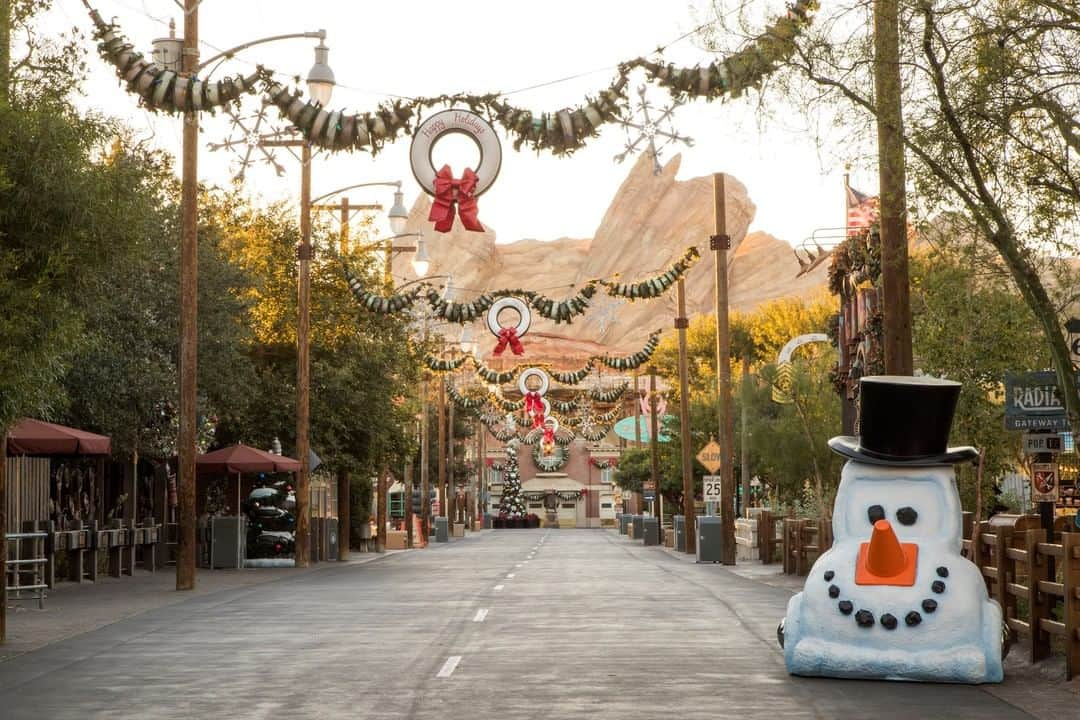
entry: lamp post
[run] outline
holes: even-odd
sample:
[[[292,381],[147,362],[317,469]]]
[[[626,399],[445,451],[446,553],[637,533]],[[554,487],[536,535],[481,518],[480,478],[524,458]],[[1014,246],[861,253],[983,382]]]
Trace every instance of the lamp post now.
[[[178,499],[179,509],[176,566],[176,590],[194,590],[196,545],[195,529],[197,360],[197,303],[198,141],[199,117],[196,111],[186,111],[184,115],[182,141],[181,229],[180,248],[180,313],[178,475]],[[199,64],[198,37],[198,9],[203,0],[183,0],[184,32],[182,40],[177,41],[174,34],[154,42],[154,56],[164,67],[194,76],[210,63]],[[325,32],[320,30],[318,35],[307,33],[276,36],[247,43],[213,57],[209,62],[224,61],[238,51],[257,44],[290,38],[318,36],[325,39]]]

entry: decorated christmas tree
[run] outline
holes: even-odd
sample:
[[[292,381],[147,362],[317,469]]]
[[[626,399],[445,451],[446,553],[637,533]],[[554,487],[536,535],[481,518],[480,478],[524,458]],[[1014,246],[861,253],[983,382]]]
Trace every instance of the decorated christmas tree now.
[[[525,517],[525,503],[520,492],[522,488],[518,464],[517,453],[519,442],[511,441],[506,447],[507,462],[504,469],[503,488],[499,509],[500,515],[512,518],[520,518]]]

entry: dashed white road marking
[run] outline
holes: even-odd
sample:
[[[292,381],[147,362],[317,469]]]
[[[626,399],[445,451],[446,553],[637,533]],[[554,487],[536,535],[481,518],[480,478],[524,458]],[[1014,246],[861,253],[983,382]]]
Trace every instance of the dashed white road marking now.
[[[494,586],[493,590],[496,591],[501,591],[504,587],[503,583],[498,585]]]
[[[518,563],[514,565],[516,566],[514,567],[518,567],[518,568],[522,567],[523,563]]]
[[[485,619],[489,611],[488,609],[479,609],[473,619],[474,622],[483,622]]]
[[[452,675],[462,658],[462,656],[449,656],[442,667],[437,674],[437,678],[448,678]]]
[[[515,576],[515,574],[514,573],[510,573],[505,576],[509,579],[513,579]]]

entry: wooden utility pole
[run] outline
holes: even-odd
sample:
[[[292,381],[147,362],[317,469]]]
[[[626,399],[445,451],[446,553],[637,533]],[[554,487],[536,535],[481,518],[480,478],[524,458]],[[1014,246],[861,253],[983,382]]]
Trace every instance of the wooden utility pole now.
[[[750,362],[749,357],[744,357],[742,361],[742,374],[740,390],[741,408],[740,470],[743,501],[742,505],[744,518],[749,516],[751,485],[748,420],[748,392],[750,380]]]
[[[407,542],[406,547],[412,549],[414,540],[413,527],[412,490],[414,485],[413,480],[413,463],[410,455],[410,457],[405,463],[403,483],[403,508]]]
[[[376,552],[381,553],[385,552],[386,545],[387,523],[387,512],[389,485],[389,469],[384,466],[378,476],[376,493],[377,497],[376,522],[377,527],[376,544]]]
[[[305,141],[301,146],[301,240],[298,249],[298,293],[296,450],[301,466],[298,476],[296,492],[296,567],[308,567],[310,560],[309,530],[310,520],[310,342],[310,265],[313,253],[311,241],[311,147]]]
[[[446,481],[447,477],[446,468],[446,400],[445,383],[443,378],[437,378],[438,389],[437,424],[437,473],[439,508],[440,516],[447,517],[446,491]]]
[[[639,385],[639,375],[636,369],[633,376],[634,384],[634,406],[635,428],[635,441],[636,447],[641,448],[640,410],[640,401],[641,399]]]
[[[904,155],[898,21],[898,0],[874,0],[874,76],[879,146],[879,188],[883,307],[884,355],[886,373],[896,375],[913,375],[913,366],[907,240],[906,199],[906,167]]]
[[[338,471],[338,560],[343,562],[350,560],[351,524],[351,477],[348,470],[342,469]]]
[[[677,282],[677,302],[678,312],[674,325],[677,330],[679,351],[678,366],[680,389],[680,425],[683,501],[685,552],[692,554],[696,553],[696,519],[689,405],[688,359],[686,333],[689,324],[686,310],[685,287],[684,279],[680,277]]]
[[[420,460],[421,506],[421,531],[423,535],[423,540],[425,543],[430,535],[430,525],[431,509],[430,505],[429,452],[429,405],[428,401],[429,387],[428,379],[425,374],[421,382],[422,407],[421,418],[421,456]]]
[[[0,580],[0,644],[6,641],[6,614],[7,604],[6,581],[6,566],[7,552],[6,541],[7,427],[0,434],[0,561],[5,562],[3,576]],[[0,108],[7,110],[9,102],[10,62],[10,33],[11,11],[10,0],[0,0]]]
[[[730,345],[727,253],[732,242],[726,228],[726,201],[725,174],[716,172],[713,176],[714,184],[714,221],[715,233],[710,239],[710,247],[714,251],[715,269],[715,292],[717,381],[718,435],[721,451],[721,477],[723,501],[720,508],[723,542],[722,556],[724,564],[734,564],[735,556],[733,458],[733,421],[730,370]],[[687,538],[695,536],[696,530],[687,518]]]
[[[447,482],[445,515],[448,519],[449,526],[452,534],[453,525],[456,521],[456,481],[454,473],[455,467],[455,450],[454,423],[455,407],[451,401],[447,406],[448,421],[446,451],[448,455],[447,460]]]
[[[180,320],[178,482],[178,538],[176,562],[176,590],[191,590],[195,588],[196,532],[196,488],[197,336],[198,205],[198,170],[199,116],[195,111],[184,112],[182,143],[182,218],[180,252]],[[194,76],[198,67],[198,6],[202,0],[185,0],[184,32],[181,70]]]
[[[656,375],[654,367],[650,367],[650,391],[649,395],[650,419],[651,481],[654,488],[654,500],[658,506],[660,490],[659,474],[658,427],[658,400],[656,390]]]

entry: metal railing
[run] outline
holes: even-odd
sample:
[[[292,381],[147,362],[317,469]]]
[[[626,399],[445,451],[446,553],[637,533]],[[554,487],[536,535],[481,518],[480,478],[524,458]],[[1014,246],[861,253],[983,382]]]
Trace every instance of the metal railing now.
[[[45,575],[45,567],[48,561],[46,546],[49,534],[45,532],[7,533],[8,549],[9,555],[14,555],[15,560],[5,558],[6,564],[5,580],[9,598],[21,599],[23,591],[31,593],[31,598],[39,600],[39,608],[43,609],[47,586]],[[29,584],[24,584],[24,579],[29,579]]]

